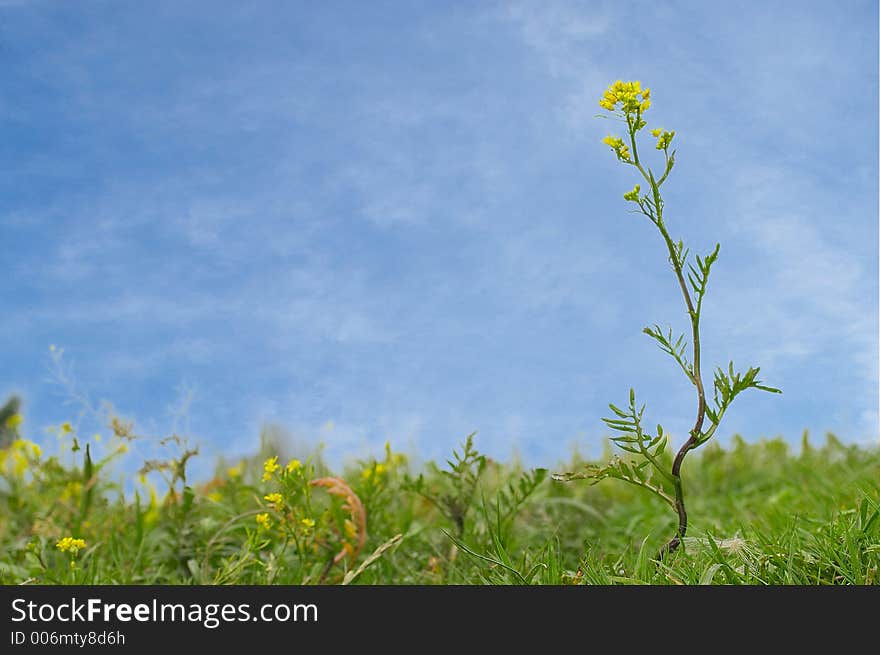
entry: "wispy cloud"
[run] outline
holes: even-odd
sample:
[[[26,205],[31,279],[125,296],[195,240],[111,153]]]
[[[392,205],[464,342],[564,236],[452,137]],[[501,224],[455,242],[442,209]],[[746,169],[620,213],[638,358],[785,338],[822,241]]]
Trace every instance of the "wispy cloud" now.
[[[542,58],[550,75],[567,77],[575,74],[580,74],[594,66],[593,45],[608,32],[611,22],[608,12],[595,7],[586,7],[568,2],[555,0],[551,2],[519,2],[507,3],[501,11],[503,16],[517,26],[525,45]]]

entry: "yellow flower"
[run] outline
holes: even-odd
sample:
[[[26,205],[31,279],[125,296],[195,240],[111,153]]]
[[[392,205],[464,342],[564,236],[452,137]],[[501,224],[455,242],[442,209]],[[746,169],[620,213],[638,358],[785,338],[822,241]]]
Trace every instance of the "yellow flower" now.
[[[599,102],[600,106],[609,111],[614,111],[618,105],[625,115],[644,113],[650,106],[650,88],[642,89],[639,81],[625,82],[618,80],[607,88]]]
[[[300,520],[300,524],[305,531],[308,531],[314,528],[316,524],[315,520],[310,518],[304,518]]]
[[[22,424],[23,420],[23,416],[19,413],[15,413],[8,417],[5,422],[5,427],[9,429],[15,429]]]
[[[675,131],[663,131],[659,136],[658,141],[656,145],[656,149],[661,150],[665,150],[670,146],[671,141],[675,134]]]
[[[280,469],[280,465],[278,463],[278,456],[273,456],[265,461],[264,466],[264,472],[262,477],[263,481],[269,481],[274,473]]]
[[[28,470],[28,465],[27,458],[18,451],[13,452],[13,458],[14,464],[13,469],[15,477],[20,477]]]
[[[73,432],[73,428],[70,422],[66,421],[61,424],[60,428],[60,432],[62,436]]]
[[[663,131],[662,128],[657,128],[652,130],[651,131],[651,135],[656,138],[660,136]]]
[[[607,144],[612,148],[616,150],[624,145],[622,139],[618,137],[612,137],[610,134],[603,139],[603,143]]]
[[[633,190],[624,194],[624,200],[638,202],[638,200],[640,189],[640,185],[636,184]]]
[[[36,443],[23,439],[15,439],[9,446],[7,450],[0,451],[0,467],[6,468],[7,464],[11,458],[12,466],[12,474],[16,477],[22,477],[29,467],[31,463],[34,463],[41,455],[41,449]]]
[[[79,498],[83,484],[79,481],[70,481],[65,485],[64,489],[60,492],[59,499],[63,501],[75,500]]]
[[[366,480],[384,475],[387,469],[385,465],[380,463],[378,463],[366,469],[362,472],[362,478]]]
[[[82,539],[68,536],[63,538],[56,543],[56,548],[62,552],[69,552],[71,555],[76,556],[79,550],[86,548],[86,542]]]
[[[228,477],[233,479],[237,478],[241,475],[242,469],[241,464],[236,465],[227,469],[227,473]]]
[[[603,140],[603,142],[613,149],[619,160],[629,163],[631,161],[628,146],[626,146],[621,138],[608,135]]]
[[[261,513],[256,515],[256,521],[260,529],[267,530],[271,528],[272,523],[269,517],[269,513]]]
[[[302,468],[302,463],[297,459],[293,459],[288,462],[285,468],[287,473],[292,473],[297,471]]]
[[[264,500],[265,500],[273,505],[277,508],[283,504],[283,496],[279,493],[272,493],[264,496]]]

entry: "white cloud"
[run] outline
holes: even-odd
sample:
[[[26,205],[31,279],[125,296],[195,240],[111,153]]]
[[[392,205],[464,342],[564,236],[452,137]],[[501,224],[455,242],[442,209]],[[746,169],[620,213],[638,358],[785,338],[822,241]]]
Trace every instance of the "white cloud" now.
[[[547,2],[516,2],[505,5],[502,15],[518,27],[524,43],[543,59],[551,75],[567,77],[591,68],[593,63],[583,46],[594,43],[608,31],[610,24],[608,15],[592,9],[588,14],[580,5],[555,0]]]
[[[736,175],[732,198],[724,213],[735,237],[754,249],[747,257],[739,254],[740,263],[722,259],[728,271],[717,293],[721,299],[711,301],[724,326],[718,333],[738,344],[749,344],[749,356],[761,365],[765,376],[779,368],[790,371],[789,375],[822,375],[816,363],[834,352],[837,364],[826,374],[837,376],[844,370],[852,387],[845,390],[824,389],[829,398],[841,392],[856,395],[849,400],[861,408],[858,425],[841,426],[841,430],[875,433],[876,427],[878,336],[873,271],[869,270],[870,255],[851,249],[833,235],[837,224],[860,225],[865,219],[857,215],[845,215],[845,207],[832,223],[820,208],[829,201],[824,190],[790,169],[761,164]]]

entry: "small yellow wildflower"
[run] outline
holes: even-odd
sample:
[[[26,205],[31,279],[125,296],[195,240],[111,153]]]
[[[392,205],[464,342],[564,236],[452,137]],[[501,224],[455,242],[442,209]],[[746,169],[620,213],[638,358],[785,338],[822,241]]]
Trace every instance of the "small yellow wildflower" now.
[[[662,131],[662,134],[659,135],[658,141],[656,145],[656,149],[661,150],[665,150],[670,146],[671,141],[675,134],[675,130],[671,131]],[[654,134],[656,130],[651,133]]]
[[[385,465],[381,463],[377,463],[371,467],[365,469],[362,473],[363,479],[367,480],[375,477],[379,477],[385,474],[387,469]]]
[[[630,153],[627,145],[626,146],[621,138],[608,135],[603,139],[603,143],[607,144],[615,153],[620,160],[625,162],[630,163]]]
[[[300,520],[300,524],[305,531],[309,531],[315,527],[316,523],[314,519],[308,518],[304,518]]]
[[[269,517],[269,513],[261,513],[256,515],[256,521],[260,529],[267,530],[271,528],[272,523]]]
[[[26,457],[16,450],[13,454],[13,470],[15,477],[22,477],[28,468],[28,462]]]
[[[42,451],[39,445],[31,441],[25,440],[21,440],[22,450],[30,450],[30,456],[34,459],[39,459],[42,453]]]
[[[264,472],[262,477],[263,481],[269,481],[274,473],[280,469],[280,465],[278,463],[278,456],[273,456],[265,461],[264,466]]]
[[[622,139],[618,137],[612,137],[610,134],[603,139],[603,143],[608,144],[611,148],[616,150],[624,145]]]
[[[288,463],[285,468],[287,473],[294,473],[302,468],[302,464],[300,460],[296,459],[291,459]]]
[[[650,106],[650,88],[642,89],[639,81],[627,82],[618,80],[607,88],[599,102],[600,106],[609,111],[615,111],[618,105],[625,115],[644,113]]]
[[[236,465],[227,469],[227,474],[229,478],[234,479],[240,477],[242,472],[242,468],[241,464]]]
[[[70,422],[66,421],[61,424],[60,428],[60,432],[62,436],[66,435],[73,432],[73,428]]]
[[[59,498],[61,501],[78,500],[82,489],[82,483],[79,481],[71,481],[66,484],[64,488],[60,493]]]
[[[640,185],[636,184],[634,189],[624,194],[624,199],[628,201],[638,202],[638,200],[640,189]]]
[[[265,500],[277,508],[283,504],[283,496],[279,493],[272,493],[264,496],[264,500]]]
[[[71,555],[76,556],[79,550],[86,548],[86,542],[82,539],[68,536],[63,538],[56,543],[56,548],[62,552],[69,552]]]
[[[651,135],[655,138],[660,136],[664,129],[660,128],[656,128],[656,129],[651,130]]]
[[[19,413],[15,413],[8,417],[5,422],[5,427],[9,429],[15,429],[22,424],[23,420],[23,416]]]
[[[10,445],[8,450],[0,451],[2,455],[2,465],[5,467],[10,456],[12,463],[12,472],[15,477],[21,477],[28,469],[32,461],[38,459],[41,453],[40,447],[36,444],[28,440],[20,439],[16,439]]]

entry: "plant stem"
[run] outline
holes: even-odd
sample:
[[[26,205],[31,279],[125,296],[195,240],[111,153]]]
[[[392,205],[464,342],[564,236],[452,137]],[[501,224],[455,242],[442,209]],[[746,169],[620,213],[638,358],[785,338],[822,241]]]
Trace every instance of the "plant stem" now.
[[[657,224],[663,235],[669,250],[675,272],[681,288],[692,324],[693,356],[693,374],[692,379],[697,389],[698,399],[697,415],[694,426],[690,432],[690,436],[677,453],[671,470],[675,492],[675,506],[679,520],[678,530],[675,536],[660,549],[656,558],[659,562],[665,556],[678,548],[687,531],[687,518],[681,476],[681,467],[688,452],[698,446],[706,408],[705,393],[701,375],[700,356],[699,311],[695,310],[684,280],[680,263],[675,253],[674,246],[661,220],[661,210],[658,206],[658,217]],[[656,197],[659,193],[652,181]]]
[[[659,191],[659,185],[650,170],[646,171],[639,160],[636,148],[635,129],[634,123],[629,122],[630,140],[633,152],[633,163],[651,187],[656,216],[651,217],[663,236],[686,305],[692,328],[693,356],[693,367],[691,379],[697,390],[698,399],[697,416],[689,437],[677,453],[672,466],[671,475],[675,493],[674,506],[678,515],[679,522],[676,534],[658,552],[656,560],[661,561],[663,557],[677,549],[686,533],[688,522],[681,477],[681,469],[684,459],[688,452],[701,444],[700,437],[706,409],[705,393],[701,373],[699,322],[702,297],[695,308],[682,272],[682,264],[673,242],[662,220],[662,202]],[[667,159],[667,169],[661,181],[668,173],[669,168]]]

